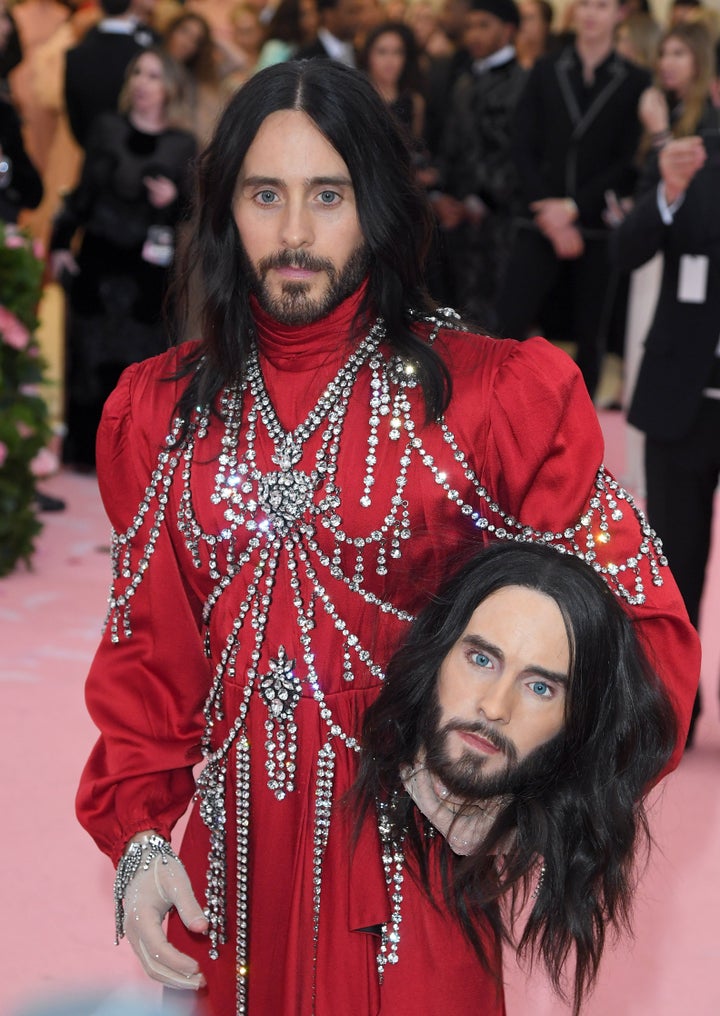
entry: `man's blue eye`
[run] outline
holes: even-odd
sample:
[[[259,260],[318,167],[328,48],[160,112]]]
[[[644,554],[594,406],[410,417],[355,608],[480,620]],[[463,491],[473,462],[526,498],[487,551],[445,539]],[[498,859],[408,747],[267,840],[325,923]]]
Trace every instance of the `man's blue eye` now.
[[[474,664],[480,667],[487,667],[491,665],[491,660],[486,654],[477,652],[473,654],[472,659]]]
[[[270,191],[264,191],[260,192],[258,196],[261,202],[266,203],[272,203],[275,198],[274,192]]]
[[[332,204],[336,200],[338,196],[335,192],[329,191],[321,192],[320,197],[321,201],[326,204]]]
[[[530,688],[537,696],[546,697],[550,694],[551,689],[547,683],[540,681],[531,682]]]

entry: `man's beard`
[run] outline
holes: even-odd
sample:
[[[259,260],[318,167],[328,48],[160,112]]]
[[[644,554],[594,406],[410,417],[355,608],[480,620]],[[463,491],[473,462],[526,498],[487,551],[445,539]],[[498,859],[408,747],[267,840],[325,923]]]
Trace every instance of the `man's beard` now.
[[[368,247],[364,243],[355,249],[340,270],[328,259],[315,256],[303,250],[286,249],[261,259],[258,264],[253,266],[243,249],[243,258],[250,273],[252,289],[264,311],[279,322],[288,325],[302,325],[309,324],[324,317],[354,292],[367,274],[371,260]],[[269,290],[266,279],[270,269],[288,267],[327,273],[329,286],[320,297],[313,299],[309,297],[310,281],[282,281],[280,295],[273,295]]]
[[[537,792],[554,779],[561,755],[564,737],[562,732],[532,751],[524,759],[518,759],[517,746],[491,725],[480,719],[470,724],[456,720],[439,727],[440,709],[436,698],[434,704],[426,711],[420,726],[424,749],[424,764],[440,781],[452,797],[471,802],[493,797],[506,797]],[[455,731],[473,733],[487,740],[504,754],[505,766],[488,774],[484,771],[491,758],[467,749],[456,759],[452,759],[448,751],[448,736]]]

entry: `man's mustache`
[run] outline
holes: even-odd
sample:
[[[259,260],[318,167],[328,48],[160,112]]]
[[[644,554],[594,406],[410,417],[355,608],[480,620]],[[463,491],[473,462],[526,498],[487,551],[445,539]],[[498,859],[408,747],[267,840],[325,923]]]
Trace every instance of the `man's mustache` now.
[[[262,277],[271,269],[278,268],[295,268],[303,270],[319,272],[324,271],[333,277],[336,271],[333,262],[328,259],[315,256],[302,249],[298,250],[285,249],[266,256],[259,261],[257,267]]]
[[[517,761],[517,750],[514,743],[494,728],[480,719],[471,724],[457,720],[453,720],[444,725],[439,733],[443,736],[450,732],[455,731],[474,734],[483,738],[504,754],[508,762],[512,764]]]

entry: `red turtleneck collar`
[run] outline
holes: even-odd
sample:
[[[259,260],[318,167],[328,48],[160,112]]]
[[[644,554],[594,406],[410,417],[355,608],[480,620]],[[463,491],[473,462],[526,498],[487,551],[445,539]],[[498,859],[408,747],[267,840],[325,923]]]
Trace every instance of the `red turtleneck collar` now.
[[[267,360],[278,370],[291,369],[295,371],[314,370],[322,366],[341,362],[348,356],[351,327],[366,294],[368,283],[366,278],[355,292],[322,319],[306,325],[289,325],[278,322],[261,308],[255,297],[251,296],[251,309],[256,328],[258,347],[262,357]],[[357,342],[364,336],[363,332],[355,337]],[[366,324],[368,331],[373,321],[369,320]]]

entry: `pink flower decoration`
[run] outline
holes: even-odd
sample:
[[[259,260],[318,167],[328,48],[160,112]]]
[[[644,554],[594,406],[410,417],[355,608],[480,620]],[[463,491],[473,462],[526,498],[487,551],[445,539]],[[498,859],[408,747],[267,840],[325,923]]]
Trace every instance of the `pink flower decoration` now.
[[[35,432],[33,428],[23,421],[17,421],[16,426],[17,431],[20,437],[24,439],[32,436]]]
[[[25,247],[25,240],[21,235],[14,233],[8,233],[5,238],[5,246],[9,249],[17,249]]]
[[[1,469],[7,459],[8,451],[6,444],[0,441],[0,467]]]
[[[0,334],[7,345],[17,350],[22,350],[26,348],[30,339],[30,333],[14,314],[4,307],[0,305]]]
[[[35,257],[39,260],[43,260],[45,257],[45,248],[43,242],[38,238],[34,238],[32,242],[32,250]]]
[[[59,467],[59,461],[57,455],[47,448],[43,448],[37,454],[30,463],[30,470],[34,477],[45,477],[50,475],[57,471]]]

